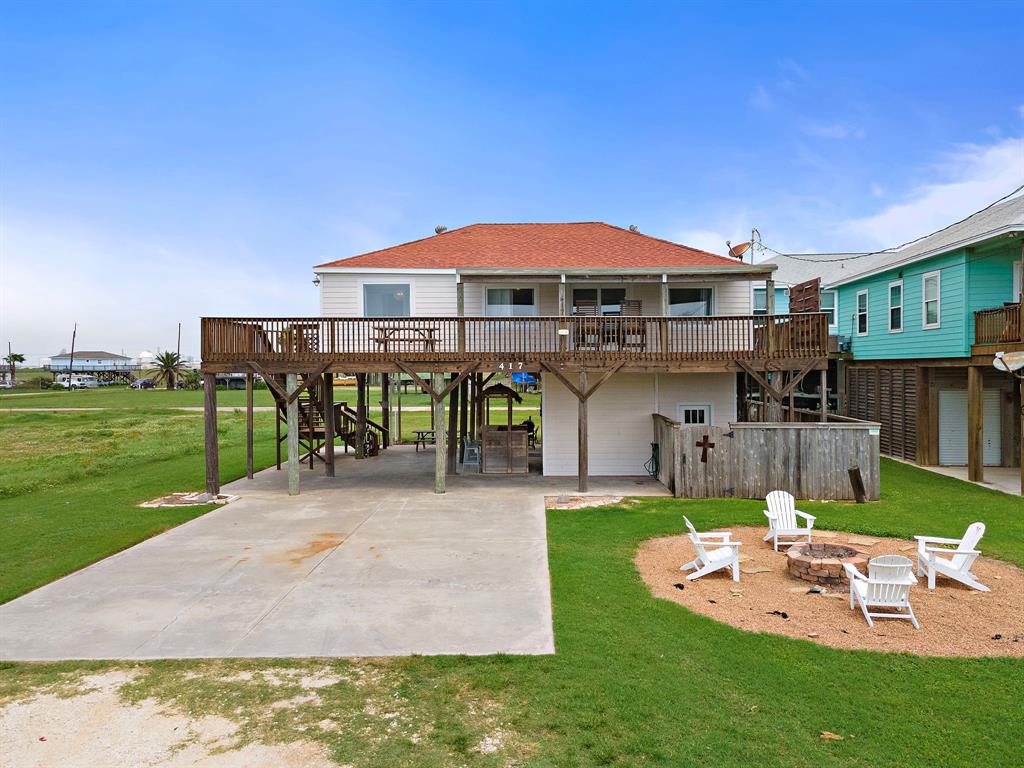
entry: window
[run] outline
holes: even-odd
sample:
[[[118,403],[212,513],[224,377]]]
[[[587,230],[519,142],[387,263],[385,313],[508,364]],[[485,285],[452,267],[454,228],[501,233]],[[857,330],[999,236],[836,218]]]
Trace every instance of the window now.
[[[939,327],[941,320],[940,293],[940,272],[936,271],[924,274],[922,292],[923,296],[922,309],[922,326],[926,329]]]
[[[712,288],[669,288],[669,316],[682,316],[686,317],[697,316],[708,316],[712,314]]]
[[[820,310],[828,315],[828,324],[831,328],[836,326],[836,295],[834,291],[822,291],[820,294]]]
[[[856,334],[859,336],[867,335],[869,330],[868,319],[868,290],[857,292],[856,299]]]
[[[677,407],[677,421],[684,425],[709,425],[712,420],[712,406],[708,404],[679,403]]]
[[[600,314],[611,316],[621,314],[622,303],[626,298],[626,288],[573,288],[573,304],[574,310],[582,302],[597,303],[600,309]]]
[[[485,316],[510,317],[532,316],[537,314],[534,288],[486,288],[486,299]]]
[[[889,283],[889,301],[888,320],[890,333],[902,332],[903,328],[903,281],[899,280]]]
[[[394,316],[407,317],[411,315],[410,306],[410,284],[384,284],[368,283],[363,285],[363,317],[390,317]]]
[[[766,288],[753,288],[752,305],[753,315],[763,315],[767,313],[767,292]]]

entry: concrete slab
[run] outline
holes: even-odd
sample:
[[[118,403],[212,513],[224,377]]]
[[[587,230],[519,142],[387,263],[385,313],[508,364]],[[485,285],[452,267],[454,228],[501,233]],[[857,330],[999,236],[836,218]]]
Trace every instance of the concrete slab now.
[[[226,487],[238,500],[0,607],[0,658],[10,660],[225,657],[366,656],[418,654],[541,654],[554,652],[543,496],[574,493],[575,478],[463,476],[449,478],[449,493],[439,496],[432,493],[434,454],[396,446],[375,459],[339,458],[337,478],[324,477],[322,466],[303,470],[301,495],[287,497],[287,473],[269,470]],[[643,478],[592,478],[593,495],[668,495],[663,487]]]
[[[984,471],[984,482],[976,483],[968,480],[968,470],[966,466],[922,466],[907,462],[902,462],[931,472],[960,480],[1016,496],[1022,495],[1022,491],[1020,471],[1018,467],[995,467],[985,466]]]

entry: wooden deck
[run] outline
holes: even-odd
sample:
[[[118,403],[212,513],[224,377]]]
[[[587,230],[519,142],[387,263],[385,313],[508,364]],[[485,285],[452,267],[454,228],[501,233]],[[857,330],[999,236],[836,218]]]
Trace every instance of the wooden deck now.
[[[1024,338],[1024,315],[1020,304],[1010,304],[1003,307],[975,312],[975,331],[974,354],[982,354],[1021,349]]]
[[[202,368],[207,372],[245,371],[253,363],[270,372],[287,372],[325,366],[331,371],[393,371],[411,363],[422,371],[447,370],[464,363],[476,363],[486,368],[530,370],[553,364],[568,368],[617,366],[624,370],[740,370],[740,363],[761,370],[824,366],[828,351],[827,318],[821,313],[777,315],[692,317],[420,317],[358,318],[324,317],[288,318],[202,318]]]

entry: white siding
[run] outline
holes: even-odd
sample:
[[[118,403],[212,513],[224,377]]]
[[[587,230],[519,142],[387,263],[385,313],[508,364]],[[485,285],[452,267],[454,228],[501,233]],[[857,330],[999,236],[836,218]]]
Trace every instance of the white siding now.
[[[367,282],[384,283],[409,283],[411,292],[411,312],[413,316],[455,316],[457,308],[456,280],[454,274],[355,273],[326,273],[321,275],[320,298],[322,315],[348,317],[362,316],[362,285]],[[558,284],[552,282],[506,281],[496,280],[492,282],[466,282],[464,290],[465,313],[468,317],[484,315],[483,294],[485,286],[493,285],[534,287],[539,290],[539,315],[558,315]],[[746,280],[714,283],[671,282],[670,287],[712,287],[714,294],[713,313],[724,315],[750,314],[751,299],[750,284]],[[566,306],[571,312],[573,287],[625,287],[627,298],[641,300],[643,315],[659,315],[661,311],[660,283],[603,283],[589,282],[566,282]]]
[[[363,274],[326,273],[321,276],[320,296],[321,300],[321,316],[362,317],[362,305],[363,283],[405,283],[410,285],[410,308],[412,316],[455,316],[457,307],[455,274],[419,274],[385,273]]]
[[[646,473],[643,465],[650,458],[653,429],[651,414],[657,412],[675,420],[679,402],[712,404],[713,424],[724,427],[736,419],[736,379],[733,373],[695,373],[691,374],[617,374],[605,383],[588,401],[589,452],[589,474],[594,475],[642,475]],[[545,475],[574,476],[577,472],[577,431],[578,401],[554,376],[546,375],[543,388],[543,458]]]

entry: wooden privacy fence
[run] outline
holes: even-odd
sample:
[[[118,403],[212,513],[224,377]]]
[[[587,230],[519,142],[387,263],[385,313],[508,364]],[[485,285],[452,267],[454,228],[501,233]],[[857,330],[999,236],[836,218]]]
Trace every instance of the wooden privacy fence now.
[[[799,499],[853,500],[855,496],[849,470],[857,468],[862,476],[868,501],[880,498],[879,457],[879,424],[871,422],[815,423],[778,423],[738,422],[725,429],[713,426],[686,426],[655,413],[654,434],[661,457],[658,478],[676,497],[699,498],[747,498],[762,499],[773,489],[787,490]]]

